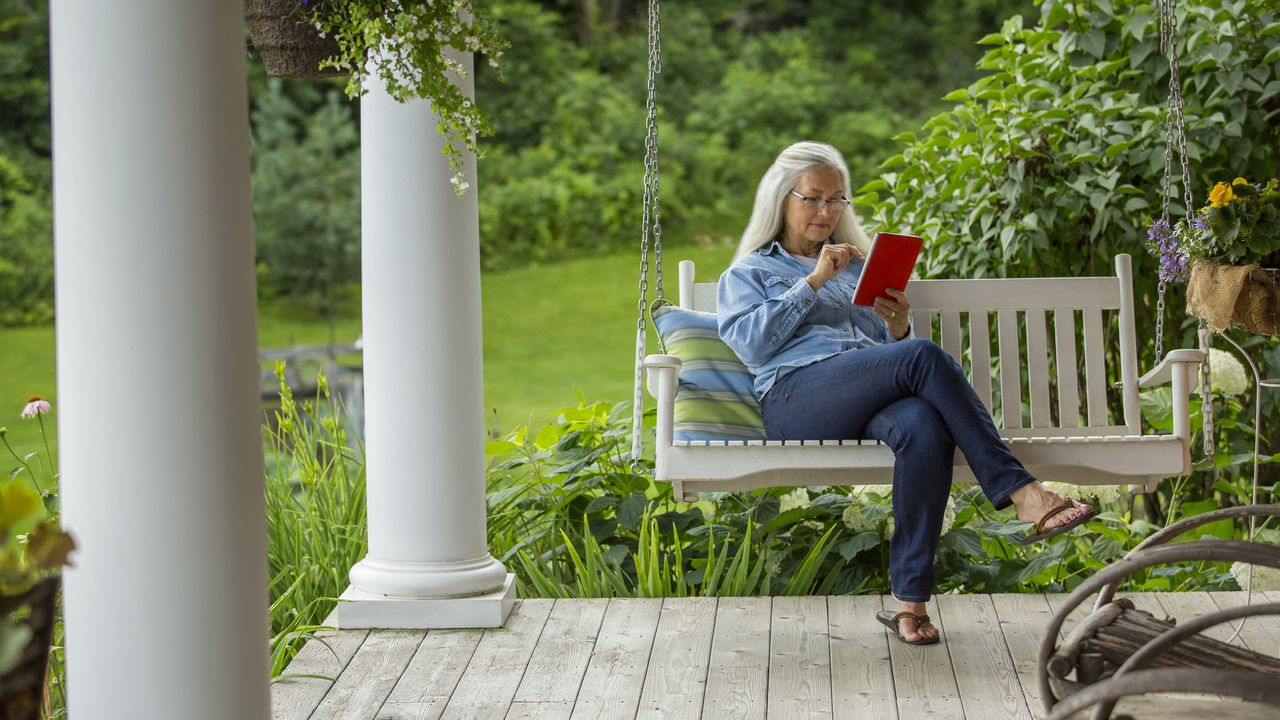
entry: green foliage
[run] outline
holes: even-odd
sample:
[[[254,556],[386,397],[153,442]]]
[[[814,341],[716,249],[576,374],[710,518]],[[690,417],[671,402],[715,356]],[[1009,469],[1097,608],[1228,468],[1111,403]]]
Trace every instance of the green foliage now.
[[[359,280],[360,197],[359,170],[359,133],[353,122],[351,106],[334,90],[319,98],[293,98],[282,81],[272,79],[258,97],[253,115],[253,197],[259,269],[265,292],[330,317],[341,298],[342,286]]]
[[[1166,60],[1159,50],[1159,30],[1153,3],[1112,4],[1106,0],[1044,0],[1039,23],[1027,28],[1017,15],[979,43],[992,47],[979,63],[984,77],[944,98],[958,104],[926,122],[921,132],[901,135],[901,151],[884,162],[884,174],[860,189],[859,203],[873,207],[876,225],[910,229],[929,238],[923,266],[926,275],[956,277],[1101,274],[1115,253],[1130,252],[1141,258],[1142,226],[1160,210],[1165,151],[1165,111],[1169,74]],[[1210,178],[1270,174],[1277,151],[1275,102],[1280,88],[1280,68],[1273,47],[1280,20],[1273,3],[1198,0],[1179,4],[1181,69],[1193,187],[1206,189]],[[1137,293],[1150,294],[1156,272],[1138,269]],[[1174,212],[1187,212],[1174,197]]]
[[[0,326],[31,325],[50,321],[53,316],[53,258],[51,201],[48,186],[33,181],[14,160],[4,155],[0,144]]]
[[[319,629],[348,583],[347,572],[367,553],[367,518],[365,496],[364,452],[358,434],[349,433],[343,422],[343,409],[331,396],[322,374],[315,398],[298,403],[283,380],[284,363],[277,366],[281,404],[266,427],[266,500],[272,660],[272,676],[279,676],[300,647]]]
[[[1202,254],[1192,251],[1191,259],[1207,259],[1215,262],[1231,264],[1259,264],[1265,267],[1275,267],[1280,264],[1280,182],[1273,178],[1259,188],[1252,185],[1242,177],[1233,183],[1219,182],[1210,193],[1210,200],[1216,195],[1221,199],[1201,209],[1207,230]]]

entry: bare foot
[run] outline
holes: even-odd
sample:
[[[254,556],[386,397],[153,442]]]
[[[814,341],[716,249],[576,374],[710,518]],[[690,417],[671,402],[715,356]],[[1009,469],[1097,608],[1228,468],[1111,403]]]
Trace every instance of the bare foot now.
[[[1063,502],[1063,497],[1051,491],[1037,480],[1014,491],[1009,498],[1015,506],[1018,520],[1035,523],[1048,512]],[[1044,528],[1049,529],[1069,523],[1092,510],[1090,505],[1072,501],[1073,507],[1052,517],[1045,522]]]
[[[931,622],[925,621],[919,628],[914,618],[905,616],[898,621],[900,633],[907,642],[915,642],[927,638],[938,638],[940,634],[937,628]],[[899,600],[900,610],[910,612],[917,615],[926,615],[926,605],[922,602],[912,602]]]

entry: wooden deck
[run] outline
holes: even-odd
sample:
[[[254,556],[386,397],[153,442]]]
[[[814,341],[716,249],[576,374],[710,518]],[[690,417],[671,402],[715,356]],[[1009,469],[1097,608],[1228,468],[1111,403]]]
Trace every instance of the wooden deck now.
[[[328,648],[313,639],[290,665],[288,673],[327,675],[337,680],[303,679],[282,681],[273,685],[273,717],[279,720],[591,719],[680,718],[700,719],[883,718],[1030,719],[1043,716],[1035,675],[1036,650],[1046,624],[1065,595],[938,595],[928,606],[945,642],[929,647],[909,647],[894,640],[873,618],[877,609],[892,609],[893,598],[876,596],[575,600],[523,600],[518,603],[505,628],[490,630],[344,631],[327,634]],[[1239,593],[1164,593],[1129,595],[1141,609],[1182,620],[1245,602]],[[1280,618],[1250,619],[1237,642],[1263,653],[1280,654]],[[1215,700],[1214,717],[1275,717],[1275,709]],[[1254,602],[1280,602],[1280,593],[1255,593]],[[1220,625],[1209,634],[1225,641],[1232,629]],[[1185,712],[1199,702],[1168,699]]]

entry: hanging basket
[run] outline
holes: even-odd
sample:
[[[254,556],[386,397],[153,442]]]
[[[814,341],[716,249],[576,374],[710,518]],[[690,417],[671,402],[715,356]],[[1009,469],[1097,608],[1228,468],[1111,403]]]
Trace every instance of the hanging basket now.
[[[0,595],[0,618],[23,608],[29,608],[29,613],[21,622],[31,630],[31,638],[23,650],[18,664],[0,676],[0,718],[11,720],[38,720],[42,717],[41,706],[44,693],[49,651],[52,640],[55,618],[55,602],[60,579],[57,575],[40,581],[25,593],[14,596]]]
[[[1187,305],[1188,313],[1204,319],[1213,330],[1221,332],[1228,327],[1236,327],[1261,335],[1280,335],[1280,268],[1263,268],[1257,265],[1237,266],[1225,265],[1204,261],[1194,261],[1188,285]]]
[[[279,77],[297,77],[314,78],[343,76],[344,72],[333,68],[319,69],[319,63],[324,59],[338,54],[339,47],[335,37],[322,38],[317,30],[308,22],[303,4],[298,0],[246,0],[245,13],[253,45],[260,52],[267,75]]]

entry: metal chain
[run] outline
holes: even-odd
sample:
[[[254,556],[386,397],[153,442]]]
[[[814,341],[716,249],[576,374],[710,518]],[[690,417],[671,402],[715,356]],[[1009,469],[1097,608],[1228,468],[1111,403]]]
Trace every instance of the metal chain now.
[[[1177,41],[1179,36],[1176,15],[1177,0],[1162,0],[1159,4],[1160,11],[1161,49],[1168,57],[1170,74],[1169,83],[1168,118],[1166,126],[1165,169],[1163,188],[1162,218],[1171,231],[1173,226],[1170,217],[1170,204],[1172,196],[1173,154],[1176,147],[1182,177],[1185,217],[1189,220],[1194,207],[1194,203],[1187,143],[1184,109],[1179,67]],[[1203,435],[1206,457],[1202,464],[1211,459],[1214,449],[1214,422],[1210,386],[1210,370],[1207,329],[1202,318],[1199,329],[1200,347],[1207,353],[1200,367],[1201,396],[1203,400]],[[1156,358],[1158,362],[1163,356],[1163,339],[1166,284],[1162,279],[1159,283],[1156,324]]]
[[[656,77],[660,70],[660,0],[650,0],[648,12],[648,64],[643,198],[639,292],[637,307],[635,375],[633,393],[632,470],[638,473],[644,471],[640,461],[642,456],[644,360],[646,349],[646,321],[648,285],[648,255],[651,238],[655,255],[656,274],[655,300],[664,299],[661,245],[657,129]]]

